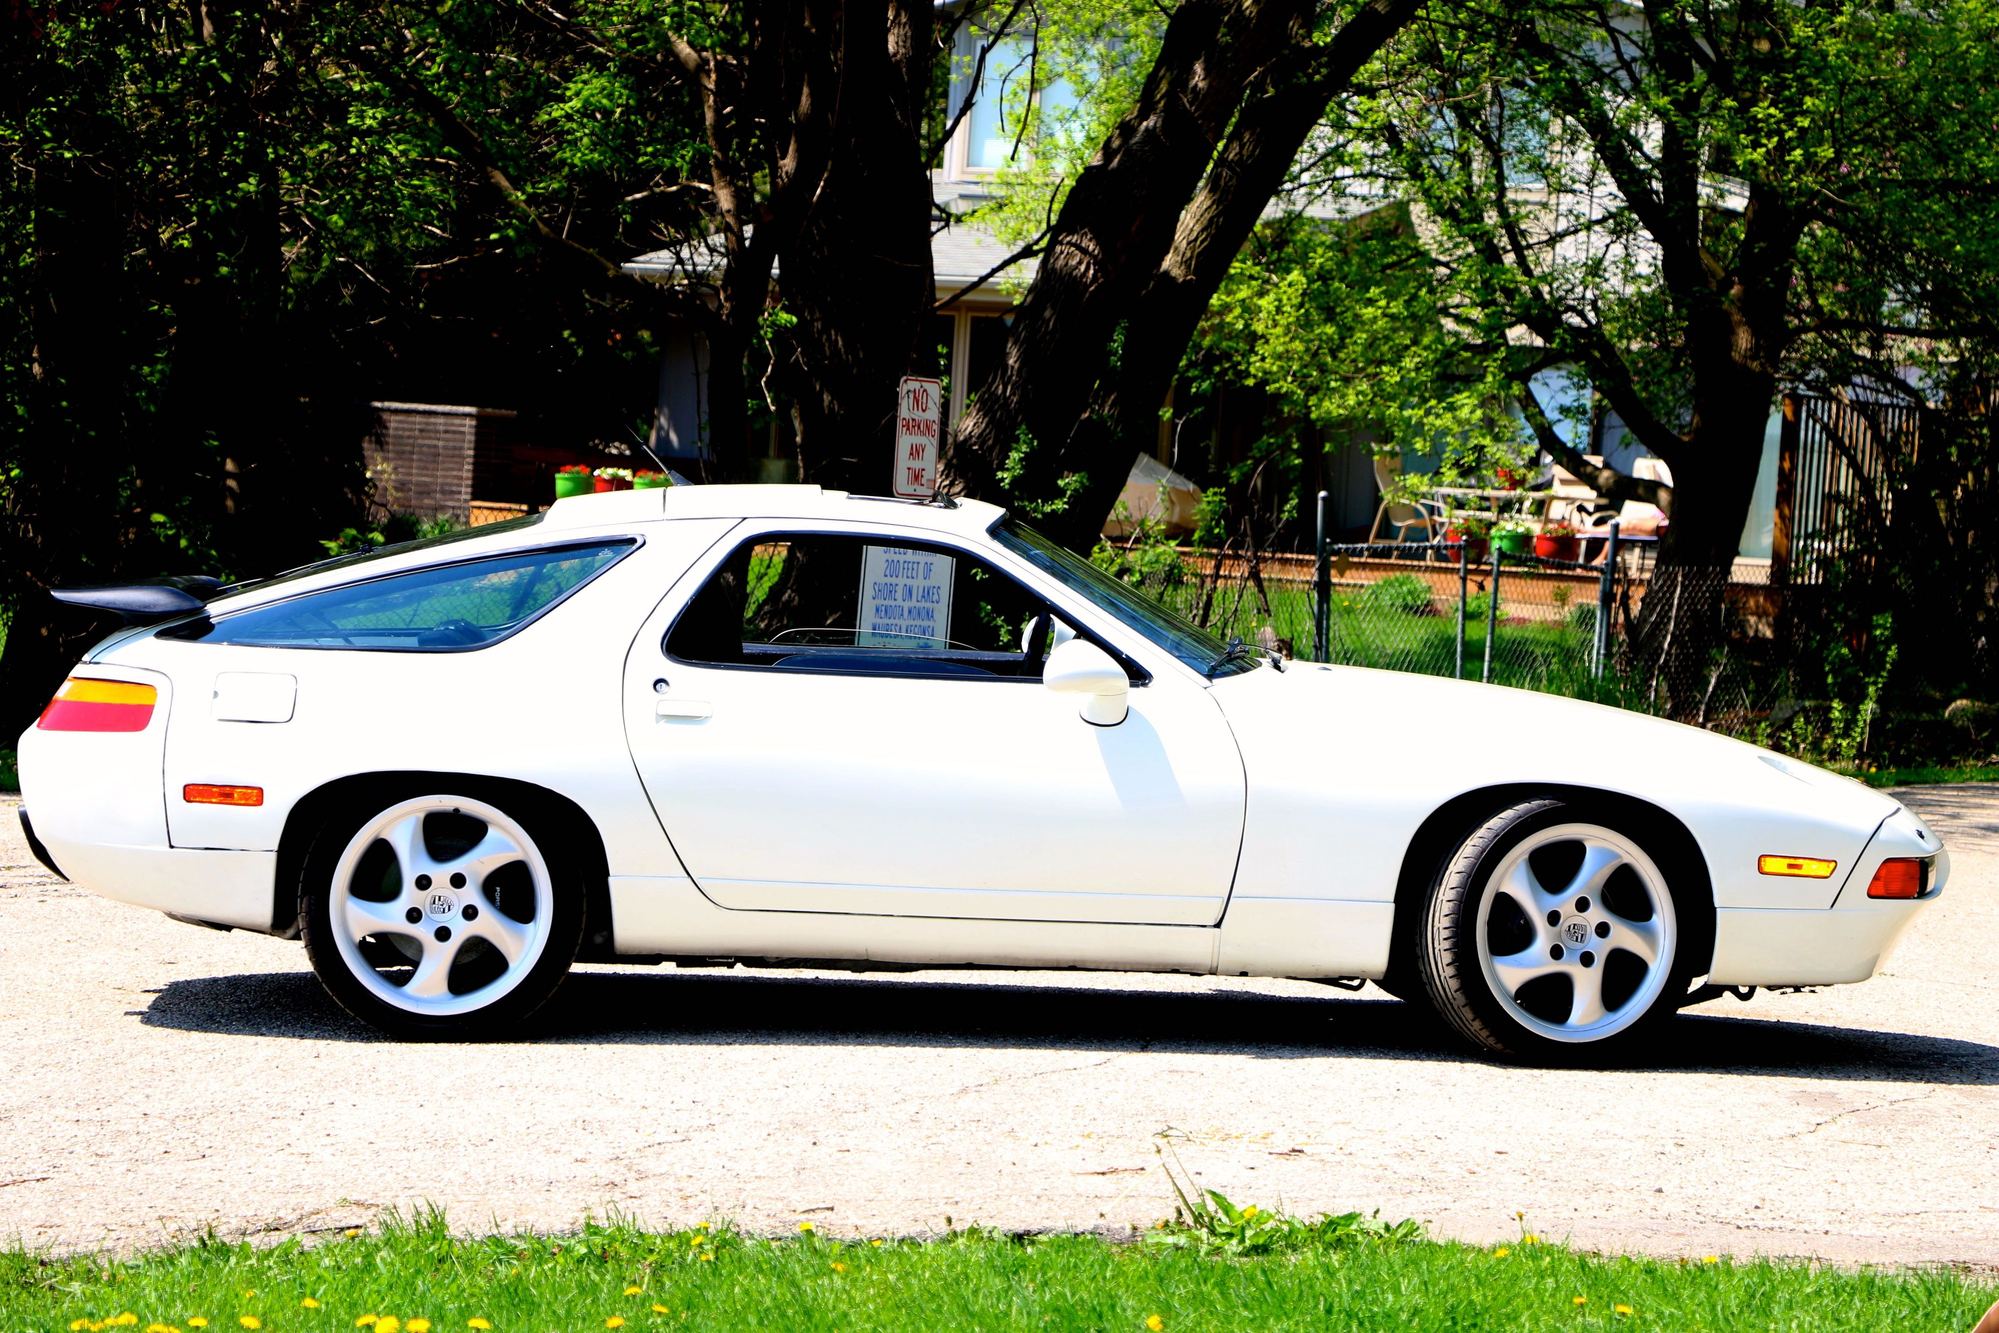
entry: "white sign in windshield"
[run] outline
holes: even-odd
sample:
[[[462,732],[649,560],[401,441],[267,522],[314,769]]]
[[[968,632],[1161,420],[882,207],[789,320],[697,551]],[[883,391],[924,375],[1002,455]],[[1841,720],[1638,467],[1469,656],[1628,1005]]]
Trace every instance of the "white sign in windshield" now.
[[[948,642],[955,561],[950,557],[919,549],[865,545],[859,592],[858,647],[943,647]]]

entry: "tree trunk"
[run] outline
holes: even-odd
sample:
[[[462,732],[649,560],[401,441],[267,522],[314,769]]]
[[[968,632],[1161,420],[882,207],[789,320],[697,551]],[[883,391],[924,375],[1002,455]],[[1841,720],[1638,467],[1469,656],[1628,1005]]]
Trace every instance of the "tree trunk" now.
[[[934,25],[928,0],[892,0],[886,5],[852,7],[848,15],[839,111],[825,183],[796,240],[782,253],[780,281],[784,309],[798,321],[779,343],[779,372],[795,406],[802,479],[840,489],[885,495],[890,490],[897,382],[905,374],[933,375],[937,368],[930,312],[934,296],[928,221],[932,202],[923,141]]]
[[[1068,467],[1062,451],[1097,387],[1106,361],[1119,366],[1119,345],[1132,335],[1133,306],[1171,250],[1183,208],[1201,181],[1240,102],[1243,87],[1283,46],[1299,18],[1313,9],[1305,0],[1187,0],[1175,10],[1137,104],[1074,182],[1063,203],[1036,278],[1016,311],[1001,363],[982,386],[952,440],[946,467],[969,494],[1029,505],[1047,514],[1059,514],[1078,485],[1094,495],[1123,482],[1122,470],[1100,456],[1086,473]]]
[[[1309,15],[1295,16],[1285,52],[1252,83],[1213,167],[1179,220],[1171,249],[1133,306],[1115,367],[1099,382],[1089,406],[1062,448],[1062,471],[1085,479],[1063,511],[1043,521],[1050,536],[1082,551],[1092,545],[1124,485],[1133,459],[1152,448],[1160,411],[1201,318],[1330,101],[1348,86],[1356,71],[1416,12],[1416,0],[1370,0],[1323,46],[1312,44]]]
[[[1728,392],[1700,405],[1682,449],[1687,480],[1676,479],[1669,498],[1670,518],[1628,648],[1630,671],[1647,686],[1649,696],[1669,717],[1694,717],[1707,695],[1718,649],[1727,642],[1726,591],[1754,493],[1775,386],[1768,375],[1746,374],[1733,377]]]

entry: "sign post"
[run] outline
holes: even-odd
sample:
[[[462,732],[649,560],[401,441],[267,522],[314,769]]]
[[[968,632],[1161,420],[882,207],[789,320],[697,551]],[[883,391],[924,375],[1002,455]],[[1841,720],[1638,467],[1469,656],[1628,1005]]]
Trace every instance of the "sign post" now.
[[[942,399],[940,381],[928,378],[904,377],[899,384],[898,416],[893,458],[892,493],[901,499],[929,499],[937,492],[939,484],[938,463]]]

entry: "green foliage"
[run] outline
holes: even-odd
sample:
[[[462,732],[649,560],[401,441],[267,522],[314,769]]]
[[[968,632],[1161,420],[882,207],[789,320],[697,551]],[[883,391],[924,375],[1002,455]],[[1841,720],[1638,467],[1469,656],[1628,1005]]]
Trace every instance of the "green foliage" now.
[[[1279,408],[1259,452],[1297,450],[1305,441],[1297,425],[1309,422],[1326,446],[1361,440],[1376,452],[1405,454],[1448,483],[1476,480],[1500,465],[1520,466],[1529,453],[1520,423],[1508,413],[1505,350],[1483,350],[1440,313],[1449,295],[1402,209],[1392,209],[1346,223],[1299,215],[1274,219],[1259,230],[1216,296],[1189,360],[1190,385],[1208,395],[1231,383],[1250,384],[1271,393]]]
[[[18,793],[20,789],[16,753],[13,749],[0,750],[0,793]]]
[[[1356,608],[1368,611],[1396,612],[1412,615],[1427,615],[1433,613],[1433,599],[1429,586],[1415,575],[1389,575],[1370,584],[1352,599]]]

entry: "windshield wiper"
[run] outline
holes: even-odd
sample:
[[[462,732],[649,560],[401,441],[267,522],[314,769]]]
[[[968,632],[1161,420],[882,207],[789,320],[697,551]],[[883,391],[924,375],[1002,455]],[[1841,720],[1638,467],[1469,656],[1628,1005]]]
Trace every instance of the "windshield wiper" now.
[[[1234,662],[1254,658],[1260,655],[1261,650],[1247,645],[1240,635],[1232,636],[1222,653],[1208,664],[1205,674],[1211,677],[1218,671]]]

